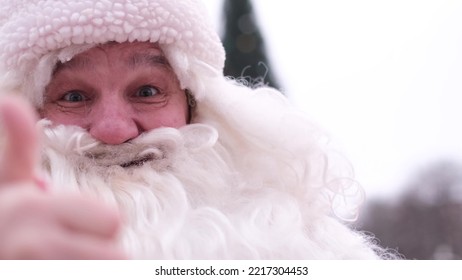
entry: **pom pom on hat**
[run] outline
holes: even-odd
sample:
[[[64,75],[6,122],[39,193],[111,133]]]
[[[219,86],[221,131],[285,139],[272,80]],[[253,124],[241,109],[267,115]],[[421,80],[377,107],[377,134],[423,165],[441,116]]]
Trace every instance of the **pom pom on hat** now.
[[[63,58],[61,53],[61,59],[68,60],[74,55],[95,45],[113,41],[121,43],[137,41],[148,42],[157,42],[163,50],[179,79],[182,87],[200,91],[200,82],[197,77],[199,73],[222,73],[225,56],[222,44],[209,21],[205,7],[198,0],[14,0],[0,0],[0,79],[3,87],[11,90],[34,91],[27,93],[36,103],[40,103],[43,90],[50,78],[52,69],[44,69],[57,62],[53,60],[46,62],[48,54],[72,47],[71,51],[66,52],[70,57]],[[48,77],[36,77],[44,74],[36,72],[46,70]]]

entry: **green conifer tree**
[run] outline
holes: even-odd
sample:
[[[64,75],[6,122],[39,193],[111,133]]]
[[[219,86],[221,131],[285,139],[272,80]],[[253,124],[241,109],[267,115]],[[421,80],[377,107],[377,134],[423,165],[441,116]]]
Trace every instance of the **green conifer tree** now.
[[[225,0],[224,4],[225,24],[223,41],[227,57],[224,72],[225,75],[237,78],[243,78],[252,84],[261,83],[277,88],[280,88],[271,70],[270,64],[266,55],[264,41],[259,29],[252,5],[251,0]]]

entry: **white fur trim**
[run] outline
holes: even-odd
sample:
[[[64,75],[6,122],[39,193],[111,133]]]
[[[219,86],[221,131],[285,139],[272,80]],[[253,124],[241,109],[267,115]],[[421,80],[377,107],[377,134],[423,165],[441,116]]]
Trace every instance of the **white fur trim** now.
[[[224,65],[224,50],[219,38],[209,21],[205,7],[197,0],[70,0],[63,1],[49,0],[24,0],[20,1],[0,0],[0,73],[4,88],[17,89],[24,91],[22,83],[28,79],[34,80],[33,76],[42,57],[50,52],[77,45],[94,45],[111,41],[122,42],[145,41],[158,42],[173,65],[183,87],[199,87],[188,77],[196,72],[210,71],[221,72]]]

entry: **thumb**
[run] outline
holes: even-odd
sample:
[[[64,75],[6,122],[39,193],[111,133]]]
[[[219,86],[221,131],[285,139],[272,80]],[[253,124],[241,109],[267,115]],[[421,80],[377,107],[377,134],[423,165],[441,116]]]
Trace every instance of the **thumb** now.
[[[35,168],[39,154],[38,132],[35,126],[37,118],[32,107],[26,101],[16,97],[8,97],[0,101],[0,121],[3,127],[4,133],[4,143],[0,157],[0,183],[15,183],[34,180]]]

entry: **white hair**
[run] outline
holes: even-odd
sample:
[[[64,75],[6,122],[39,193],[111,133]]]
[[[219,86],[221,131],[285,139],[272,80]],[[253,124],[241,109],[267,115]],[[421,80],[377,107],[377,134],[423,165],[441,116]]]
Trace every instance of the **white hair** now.
[[[122,242],[133,258],[196,259],[352,259],[379,258],[383,252],[366,236],[349,228],[335,216],[335,209],[343,200],[342,190],[358,187],[345,175],[331,160],[325,146],[325,135],[302,114],[296,112],[279,92],[268,88],[250,89],[219,77],[211,77],[203,81],[208,94],[198,102],[191,124],[179,129],[159,128],[140,136],[130,144],[137,147],[113,146],[116,152],[92,139],[83,129],[68,126],[46,127],[46,148],[44,154],[44,164],[55,187],[71,189],[95,196],[119,207],[126,220]],[[121,158],[128,162],[135,162],[149,153],[149,162],[122,167]],[[354,218],[358,204],[353,202],[353,208],[347,208],[345,219]]]

